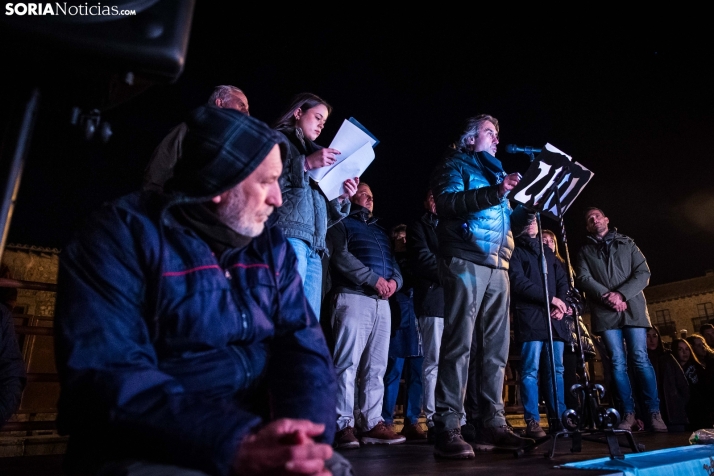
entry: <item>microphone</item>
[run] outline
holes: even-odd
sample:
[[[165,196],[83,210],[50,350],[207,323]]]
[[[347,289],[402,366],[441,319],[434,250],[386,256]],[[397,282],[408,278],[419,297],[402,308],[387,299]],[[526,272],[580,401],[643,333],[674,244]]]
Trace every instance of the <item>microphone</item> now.
[[[512,144],[506,145],[506,152],[510,154],[520,153],[524,153],[529,155],[534,154],[540,153],[542,149],[529,146],[521,147]]]

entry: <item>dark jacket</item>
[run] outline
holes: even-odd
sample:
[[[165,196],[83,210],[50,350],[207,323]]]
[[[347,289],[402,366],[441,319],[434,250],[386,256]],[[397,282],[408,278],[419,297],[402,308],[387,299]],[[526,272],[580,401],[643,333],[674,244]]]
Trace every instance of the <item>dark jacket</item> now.
[[[14,322],[8,307],[0,303],[0,428],[19,407],[23,390],[26,383],[26,377],[25,366],[14,329]]]
[[[146,190],[161,192],[165,184],[173,175],[173,170],[182,153],[182,143],[188,129],[186,123],[181,123],[170,131],[156,148],[145,170],[142,188]]]
[[[331,291],[335,293],[345,293],[358,294],[370,297],[380,298],[374,287],[380,276],[386,280],[394,279],[397,284],[397,289],[402,288],[403,282],[400,270],[392,251],[390,241],[386,233],[377,223],[377,218],[369,216],[369,210],[361,206],[353,205],[349,216],[328,230],[328,239],[333,253],[330,260],[332,284]]]
[[[606,330],[617,329],[625,326],[640,327],[651,327],[650,320],[643,291],[649,282],[650,271],[644,256],[631,238],[611,230],[602,241],[589,234],[588,243],[582,247],[578,254],[575,265],[576,283],[579,289],[585,293],[591,311],[592,331],[597,334]],[[618,312],[608,306],[602,298],[602,294],[615,290],[624,296],[628,307],[624,312]]]
[[[688,425],[688,421],[686,408],[690,397],[689,385],[682,369],[678,362],[671,352],[648,351],[648,355],[656,375],[661,414],[670,431],[684,431]],[[647,407],[641,404],[642,408]]]
[[[451,150],[431,174],[431,188],[434,195],[439,222],[437,229],[440,256],[460,258],[482,266],[499,269],[507,269],[514,245],[511,229],[511,208],[507,198],[499,198],[498,187],[506,175],[500,161],[486,152],[476,152]],[[530,218],[523,207],[518,206],[519,215],[514,217],[514,231],[518,234],[527,224]]]
[[[347,199],[341,205],[338,199],[329,201],[305,170],[305,157],[320,149],[318,145],[306,138],[297,136],[294,128],[280,130],[289,140],[288,152],[283,161],[283,171],[279,181],[283,198],[283,205],[276,210],[276,220],[277,225],[287,237],[300,239],[304,241],[317,251],[324,252],[326,247],[325,242],[327,229],[345,217],[350,212],[350,203]]]
[[[439,279],[436,256],[438,249],[436,229],[438,221],[437,216],[430,213],[426,213],[410,227],[407,236],[407,247],[411,272],[414,278],[414,305],[417,317],[444,317],[444,291]]]
[[[63,251],[60,264],[55,331],[56,354],[61,385],[58,426],[61,433],[70,435],[65,463],[70,471],[93,472],[105,462],[123,459],[140,459],[192,468],[214,475],[228,475],[241,440],[264,424],[277,417],[302,418],[326,425],[321,439],[330,442],[334,435],[336,384],[332,360],[318,323],[305,299],[294,253],[278,228],[265,228],[259,236],[219,251],[203,237],[202,230],[187,223],[179,212],[186,203],[202,203],[244,179],[282,138],[265,124],[232,110],[199,108],[192,116],[182,155],[172,180],[176,188],[172,194],[134,193],[105,206],[93,215],[86,227]]]
[[[569,328],[566,323],[567,316],[560,320],[553,319],[547,314],[540,261],[540,244],[537,239],[524,235],[516,238],[516,246],[510,261],[509,274],[511,294],[511,307],[514,319],[514,337],[518,343],[530,341],[545,341],[549,339],[548,322],[552,322],[553,338],[568,342],[570,338]],[[567,297],[568,287],[567,279],[561,266],[550,248],[545,245],[544,249],[548,273],[547,277],[549,297],[552,301],[553,296],[565,301]]]
[[[392,324],[389,348],[389,357],[404,358],[422,355],[418,328],[413,300],[414,290],[410,267],[406,252],[393,252],[399,266],[404,284],[401,288],[390,297],[389,301],[392,320]]]
[[[689,422],[688,430],[696,430],[702,428],[711,428],[714,420],[712,417],[712,396],[710,390],[710,382],[707,381],[705,369],[697,362],[690,358],[689,362],[681,367],[689,384],[689,400],[687,404],[687,415]]]

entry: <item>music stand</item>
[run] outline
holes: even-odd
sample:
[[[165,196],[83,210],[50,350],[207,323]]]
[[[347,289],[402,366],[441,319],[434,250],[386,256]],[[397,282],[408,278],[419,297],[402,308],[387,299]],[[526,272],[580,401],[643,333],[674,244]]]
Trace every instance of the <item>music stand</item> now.
[[[558,407],[557,387],[552,328],[550,324],[550,299],[547,286],[547,269],[542,238],[541,213],[560,222],[570,285],[568,301],[574,311],[573,315],[580,352],[578,363],[584,378],[584,384],[574,384],[569,391],[580,400],[577,409],[568,409],[561,415],[549,415],[549,435],[546,439],[552,439],[551,451],[544,456],[554,458],[557,439],[561,436],[569,436],[572,441],[571,452],[581,452],[583,439],[607,444],[612,458],[624,459],[617,436],[621,434],[627,437],[630,449],[634,452],[642,451],[644,447],[636,443],[630,431],[614,428],[620,421],[620,414],[614,408],[605,408],[599,403],[604,394],[604,389],[600,384],[592,385],[587,375],[579,325],[582,302],[579,291],[575,290],[563,218],[564,214],[593,176],[592,172],[552,145],[547,144],[536,159],[531,151],[531,166],[519,183],[511,192],[513,199],[536,212],[541,256],[541,266],[549,341],[546,347],[551,373],[551,382],[556,412]],[[517,457],[541,444],[545,439],[540,439],[530,446],[516,452]],[[564,428],[553,432],[560,420]]]

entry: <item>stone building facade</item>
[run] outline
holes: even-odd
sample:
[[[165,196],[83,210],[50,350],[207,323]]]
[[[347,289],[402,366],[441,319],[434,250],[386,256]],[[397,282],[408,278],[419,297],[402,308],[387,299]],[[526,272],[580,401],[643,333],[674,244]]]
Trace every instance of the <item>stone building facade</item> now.
[[[28,381],[23,394],[20,407],[9,422],[40,422],[55,421],[59,391],[54,354],[54,342],[51,329],[54,323],[55,302],[56,294],[55,290],[21,289],[17,290],[17,296],[13,316],[18,334],[18,338],[28,374]],[[59,249],[7,244],[2,255],[2,266],[9,268],[9,278],[26,282],[56,285],[59,265]],[[66,438],[58,436],[55,430],[33,430],[29,431],[5,431],[0,434],[0,457],[42,454],[63,453],[66,446]],[[42,332],[25,332],[21,330],[35,327],[50,328]]]
[[[658,327],[663,337],[668,336],[664,341],[670,341],[674,336],[678,337],[686,331],[687,335],[698,332],[701,325],[706,322],[714,322],[714,270],[709,270],[702,276],[660,285],[647,287],[644,291],[652,323]]]

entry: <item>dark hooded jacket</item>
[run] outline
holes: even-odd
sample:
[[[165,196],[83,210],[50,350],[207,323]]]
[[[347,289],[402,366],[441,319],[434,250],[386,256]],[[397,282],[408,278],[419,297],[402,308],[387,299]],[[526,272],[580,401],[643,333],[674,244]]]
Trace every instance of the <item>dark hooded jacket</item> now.
[[[318,322],[307,304],[296,267],[296,257],[279,229],[268,228],[242,246],[225,247],[219,252],[180,212],[187,204],[202,203],[242,182],[283,138],[260,121],[231,110],[203,106],[191,115],[182,158],[169,185],[172,193],[137,192],[102,207],[62,253],[56,316],[56,352],[61,385],[58,422],[61,433],[70,435],[66,460],[67,470],[92,472],[109,460],[138,459],[192,468],[214,475],[227,475],[242,439],[273,418],[302,418],[326,425],[322,440],[330,443],[334,435],[336,385],[332,361]]]
[[[614,228],[601,240],[589,234],[588,241],[579,251],[574,268],[577,287],[586,294],[591,313],[592,331],[597,334],[607,330],[618,329],[626,326],[650,328],[651,324],[643,291],[649,282],[650,271],[644,256],[631,238],[618,233]],[[628,308],[622,312],[618,312],[608,306],[601,296],[609,291],[616,291],[624,295]]]
[[[511,308],[513,313],[514,335],[517,342],[521,343],[529,341],[545,341],[549,339],[547,322],[551,322],[553,331],[553,339],[569,342],[571,338],[567,321],[572,317],[566,316],[559,320],[551,319],[547,313],[543,283],[543,276],[540,264],[540,245],[539,241],[526,235],[522,235],[516,239],[516,246],[510,261],[509,274],[511,293]],[[567,297],[568,287],[568,282],[562,267],[549,247],[545,246],[544,249],[548,274],[547,273],[548,293],[552,301],[553,296],[565,301]]]

